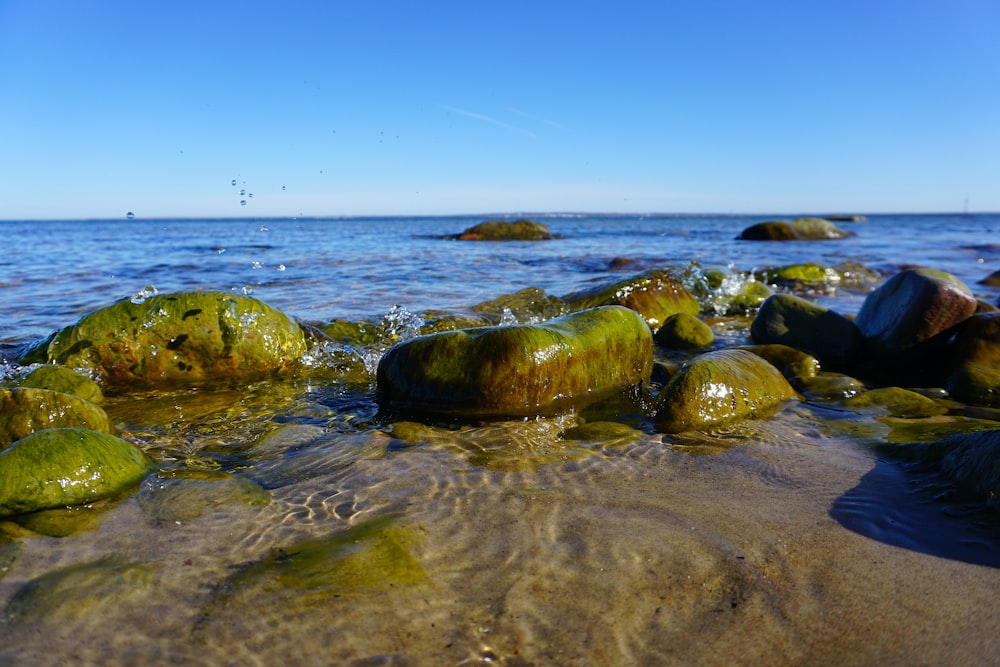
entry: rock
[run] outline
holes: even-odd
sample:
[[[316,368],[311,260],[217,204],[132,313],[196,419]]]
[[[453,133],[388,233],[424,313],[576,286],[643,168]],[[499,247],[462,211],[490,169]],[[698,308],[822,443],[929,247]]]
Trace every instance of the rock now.
[[[780,344],[760,344],[739,347],[734,349],[746,350],[763,358],[778,369],[787,380],[794,385],[795,382],[810,378],[815,377],[820,370],[820,362],[814,356],[792,347]]]
[[[300,327],[290,317],[253,298],[222,292],[183,292],[152,296],[139,303],[127,299],[87,315],[76,324],[57,332],[22,359],[21,363],[52,363],[95,370],[112,386],[179,384],[191,386],[229,380],[243,381],[263,378],[286,369],[306,352],[305,337]]]
[[[855,323],[842,315],[799,297],[785,294],[775,294],[768,298],[762,305],[752,323],[750,331],[754,342],[761,344],[781,344],[790,346],[815,356],[824,364],[842,367],[853,362],[860,352],[862,343],[861,335]]]
[[[54,365],[42,365],[32,371],[19,382],[18,387],[45,389],[75,396],[99,405],[103,400],[103,392],[98,384],[83,374],[67,367]]]
[[[543,224],[524,219],[513,221],[492,220],[481,223],[467,229],[455,238],[462,240],[511,241],[526,241],[549,240],[552,236],[548,228]]]
[[[111,433],[113,429],[109,418],[103,409],[91,402],[73,395],[42,389],[18,387],[12,390],[0,389],[0,447],[8,445],[34,432],[45,429],[66,427],[71,428],[83,428],[106,433]]]
[[[894,417],[919,418],[943,414],[947,412],[947,406],[916,392],[898,387],[885,387],[860,393],[843,401],[842,405],[846,408],[854,411],[865,412],[873,409],[884,412]]]
[[[827,240],[847,238],[854,234],[842,230],[826,219],[806,217],[794,219],[790,222],[780,221],[769,221],[756,224],[743,230],[739,238],[743,240],[763,240],[767,241],[794,240]]]
[[[947,451],[941,462],[942,469],[963,491],[981,501],[985,501],[993,510],[1000,510],[1000,433],[1000,429],[971,433],[954,435],[937,442],[938,448]]]
[[[865,352],[878,364],[900,367],[917,362],[922,365],[941,355],[945,344],[957,326],[975,313],[977,302],[970,290],[962,282],[945,272],[925,268],[905,270],[895,275],[866,297],[854,321],[864,339]]]
[[[575,293],[562,297],[572,311],[584,310],[600,306],[619,305],[629,308],[641,314],[652,330],[657,330],[669,316],[682,312],[697,316],[700,311],[700,304],[688,291],[679,279],[664,270],[652,270],[624,280]]]
[[[946,382],[946,388],[955,399],[969,403],[996,406],[1000,406],[1000,312],[976,314],[964,322],[956,335],[952,349],[952,370]]]
[[[993,272],[986,277],[978,281],[980,284],[993,287],[997,287],[1000,286],[1000,270],[998,270]]]
[[[781,402],[796,397],[795,391],[776,368],[762,358],[745,350],[728,349],[705,353],[688,362],[670,381],[658,396],[654,409],[654,420],[661,431],[672,432],[701,430],[742,419],[765,416],[774,410]]]
[[[797,379],[793,384],[797,390],[810,400],[834,401],[848,399],[862,393],[865,388],[862,382],[850,376],[839,373],[827,372],[820,372],[812,376]]]
[[[17,441],[0,454],[0,517],[71,505],[83,504],[115,495],[137,484],[149,470],[150,464],[144,453],[134,445],[113,435],[78,428],[53,428],[35,432]]]
[[[829,215],[824,218],[834,222],[866,222],[868,218],[864,215]]]
[[[490,316],[496,322],[501,321],[507,312],[519,322],[534,323],[552,319],[568,313],[568,306],[562,299],[549,295],[539,288],[529,287],[512,294],[504,295],[492,300],[475,305],[470,309],[475,313]]]
[[[553,412],[592,401],[620,389],[649,381],[652,365],[652,335],[641,317],[627,308],[611,306],[586,310],[541,324],[488,327],[439,333],[410,340],[391,348],[380,360],[377,371],[378,396],[384,406],[409,411],[489,417],[508,416],[530,416]]]
[[[836,286],[840,281],[840,276],[836,270],[813,263],[787,265],[763,270],[755,273],[755,278],[760,281],[769,284],[798,283],[823,283]]]
[[[654,337],[656,342],[665,347],[675,349],[695,349],[709,347],[714,340],[714,334],[709,326],[693,315],[686,313],[677,313],[667,318]]]

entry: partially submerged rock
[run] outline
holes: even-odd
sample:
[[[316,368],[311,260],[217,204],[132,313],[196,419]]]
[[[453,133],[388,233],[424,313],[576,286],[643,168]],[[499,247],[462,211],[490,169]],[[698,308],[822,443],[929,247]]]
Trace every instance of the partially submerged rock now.
[[[714,340],[714,335],[710,327],[694,315],[681,312],[668,317],[655,336],[655,342],[666,347],[676,349],[695,349],[709,347]]]
[[[679,278],[664,270],[652,270],[606,286],[602,285],[565,296],[564,300],[569,304],[571,310],[576,311],[607,305],[620,305],[631,309],[642,315],[648,325],[654,330],[658,329],[669,316],[682,312],[696,316],[700,311],[700,304],[688,291]]]
[[[140,302],[126,299],[88,315],[75,324],[58,331],[22,359],[20,363],[51,363],[96,370],[108,384],[115,386],[176,384],[195,385],[218,381],[259,379],[286,369],[306,351],[305,337],[299,325],[285,314],[253,298],[224,292],[182,292],[152,296]]]
[[[43,389],[20,387],[12,390],[0,389],[0,447],[8,445],[36,431],[53,428],[83,428],[106,433],[112,433],[112,426],[109,417],[102,408],[87,400],[69,394]]]
[[[789,294],[775,294],[768,298],[762,305],[751,325],[751,336],[757,344],[783,344],[806,352],[818,358],[821,362],[841,367],[854,361],[861,349],[862,339],[857,326],[846,317],[810,301]]]
[[[97,404],[103,402],[103,393],[99,385],[88,377],[70,368],[56,365],[47,364],[38,367],[33,370],[18,383],[19,387],[45,389],[62,393],[73,395]]]
[[[460,240],[510,241],[525,240],[531,241],[542,240],[548,240],[552,238],[550,231],[544,224],[525,219],[513,221],[493,220],[483,222],[467,229],[456,237]]]
[[[53,428],[35,432],[19,440],[0,453],[0,517],[65,506],[82,504],[113,496],[137,484],[149,470],[150,462],[138,447],[113,435],[79,428]]]
[[[770,241],[793,240],[829,240],[846,238],[854,234],[841,229],[828,220],[820,218],[806,217],[795,219],[791,221],[769,221],[756,224],[743,230],[739,238],[743,240],[761,240]]]
[[[745,350],[727,349],[707,353],[699,356],[684,365],[659,394],[654,410],[654,418],[659,429],[668,432],[678,432],[700,430],[748,418],[765,416],[773,411],[781,402],[796,397],[795,391],[781,373],[763,358]]]
[[[893,276],[866,298],[854,321],[863,337],[867,355],[879,363],[899,366],[912,363],[924,364],[942,353],[946,342],[955,331],[955,327],[973,315],[977,306],[976,300],[967,286],[950,274],[932,269],[922,268],[905,270]]]
[[[957,399],[965,402],[988,405],[1000,406],[1000,312],[975,314],[963,323],[954,341],[952,370],[946,384],[948,391]]]
[[[567,407],[583,404],[625,387],[645,383],[650,377],[652,365],[652,334],[641,317],[625,307],[611,306],[587,310],[537,325],[517,325],[452,331],[416,338],[393,347],[380,360],[377,373],[379,399],[387,407],[408,411],[490,417],[509,416],[529,416],[560,411]]]

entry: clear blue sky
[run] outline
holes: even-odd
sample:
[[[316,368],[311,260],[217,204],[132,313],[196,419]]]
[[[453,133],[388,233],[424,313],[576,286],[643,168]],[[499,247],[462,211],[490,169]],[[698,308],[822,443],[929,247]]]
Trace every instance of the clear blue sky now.
[[[1000,211],[1000,2],[993,0],[666,0],[639,2],[452,1],[180,2],[0,0],[0,219],[96,217],[247,216],[439,214],[528,211],[679,212],[858,212],[937,211]]]

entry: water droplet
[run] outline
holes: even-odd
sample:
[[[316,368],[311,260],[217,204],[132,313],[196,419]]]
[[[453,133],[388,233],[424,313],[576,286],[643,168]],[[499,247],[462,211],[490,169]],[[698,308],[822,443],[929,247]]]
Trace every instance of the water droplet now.
[[[246,204],[246,200],[241,200],[240,203],[241,206],[245,206]]]
[[[281,191],[285,191],[286,190],[286,186],[283,185],[281,189],[283,190]]]
[[[126,214],[126,219],[131,220],[135,219],[135,215],[132,211],[128,211]]]
[[[283,264],[279,264],[276,270],[281,271],[285,271],[286,269],[285,265]]]
[[[248,196],[248,198],[253,198],[253,193],[249,193]]]
[[[238,180],[234,179],[231,181],[231,185],[235,187],[237,185],[237,181]]]
[[[239,196],[244,196],[246,195],[246,191],[245,189],[241,189],[239,194],[241,195]]]

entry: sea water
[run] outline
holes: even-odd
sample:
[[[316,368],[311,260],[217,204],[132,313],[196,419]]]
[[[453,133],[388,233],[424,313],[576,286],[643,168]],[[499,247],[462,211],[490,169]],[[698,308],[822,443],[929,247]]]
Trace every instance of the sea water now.
[[[109,398],[105,406],[121,434],[151,454],[158,468],[131,496],[69,512],[81,515],[73,530],[5,522],[0,554],[0,658],[12,663],[237,664],[870,664],[877,662],[988,662],[999,658],[1000,531],[994,514],[965,499],[938,472],[882,456],[880,447],[918,430],[947,432],[949,422],[847,413],[823,402],[799,401],[772,417],[702,434],[663,435],[640,414],[582,414],[482,423],[390,423],[380,416],[371,384],[339,383],[334,374],[230,388],[139,392]],[[1000,291],[979,282],[1000,267],[1000,214],[958,215],[873,215],[865,222],[838,223],[854,236],[825,242],[757,242],[736,240],[741,230],[770,216],[537,216],[557,237],[545,242],[460,242],[450,238],[484,217],[0,222],[0,355],[5,375],[16,376],[18,354],[56,329],[116,300],[196,288],[252,295],[309,324],[361,320],[391,331],[388,341],[413,335],[423,314],[464,312],[477,303],[533,286],[557,297],[653,268],[722,270],[737,278],[746,272],[795,263],[860,264],[885,276],[914,265],[954,273],[983,301],[996,304]],[[828,287],[807,296],[847,315],[858,311],[866,289]],[[370,374],[386,346],[357,350]],[[739,328],[725,340],[740,343],[747,331]],[[314,365],[330,360],[314,350]]]

